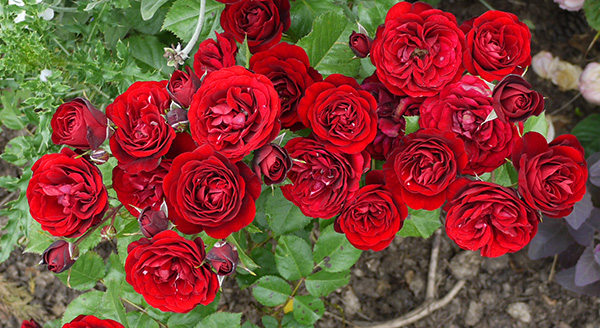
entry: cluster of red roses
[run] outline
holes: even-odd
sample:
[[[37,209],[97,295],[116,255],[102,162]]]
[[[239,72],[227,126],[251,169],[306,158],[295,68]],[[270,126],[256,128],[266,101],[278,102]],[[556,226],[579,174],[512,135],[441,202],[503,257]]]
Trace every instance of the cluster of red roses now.
[[[521,137],[522,121],[543,111],[543,97],[518,75],[530,64],[530,30],[512,14],[492,10],[459,26],[454,16],[422,3],[398,3],[389,11],[374,40],[364,37],[350,41],[350,47],[368,49],[377,72],[359,85],[355,79],[335,73],[324,79],[311,65],[303,48],[278,41],[290,25],[288,0],[255,0],[251,1],[228,1],[220,21],[225,32],[200,44],[192,69],[174,72],[169,81],[134,83],[106,108],[106,116],[82,98],[61,105],[52,119],[53,142],[77,148],[78,152],[65,147],[59,154],[44,155],[33,167],[34,173],[27,191],[32,216],[55,237],[78,237],[101,222],[108,208],[108,197],[99,169],[91,162],[103,160],[103,151],[98,148],[107,137],[118,166],[113,169],[113,187],[121,203],[140,221],[145,238],[129,245],[125,267],[127,280],[151,305],[165,311],[188,312],[198,304],[212,303],[219,285],[217,276],[233,272],[237,260],[230,249],[208,258],[217,272],[207,264],[202,239],[190,241],[168,229],[167,219],[186,235],[204,231],[213,238],[224,238],[252,223],[256,213],[255,202],[261,192],[261,175],[267,185],[290,179],[291,183],[281,186],[283,194],[308,216],[326,219],[336,217],[335,226],[357,249],[385,249],[402,226],[410,208],[432,210],[446,204],[446,231],[463,249],[480,250],[483,256],[497,256],[523,248],[535,235],[541,212],[552,217],[563,217],[584,194],[587,171],[583,150],[574,136],[563,136],[548,144],[541,135],[530,132]],[[506,162],[509,157],[519,173],[518,190],[462,177],[490,172]],[[251,52],[250,70],[235,65],[237,44],[246,38]],[[291,139],[283,148],[273,142],[282,128],[294,131],[310,128],[310,136]],[[405,118],[419,114],[421,129],[404,137]],[[385,160],[382,171],[370,171],[362,188],[361,179],[371,166],[371,158]],[[501,80],[492,92],[485,81]],[[253,152],[250,166],[242,160]],[[113,123],[114,133],[110,135],[108,120]],[[165,201],[168,215],[160,209]]]
[[[125,328],[122,324],[110,319],[100,319],[95,316],[91,315],[79,315],[70,322],[65,324],[64,324],[62,328]],[[33,319],[23,321],[21,328],[41,328],[43,327]]]

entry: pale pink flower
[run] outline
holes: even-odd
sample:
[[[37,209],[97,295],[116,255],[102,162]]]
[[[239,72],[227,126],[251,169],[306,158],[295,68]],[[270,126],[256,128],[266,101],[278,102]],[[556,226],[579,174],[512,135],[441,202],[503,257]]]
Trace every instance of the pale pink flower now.
[[[600,63],[596,62],[588,63],[580,77],[579,82],[579,89],[585,99],[589,102],[595,104],[600,105]]]

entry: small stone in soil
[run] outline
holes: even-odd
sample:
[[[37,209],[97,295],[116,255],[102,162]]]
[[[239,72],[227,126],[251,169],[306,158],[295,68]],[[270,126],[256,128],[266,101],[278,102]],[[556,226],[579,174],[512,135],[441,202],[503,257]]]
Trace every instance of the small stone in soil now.
[[[484,307],[481,303],[475,301],[471,301],[470,300],[468,309],[465,318],[465,324],[468,326],[475,326],[481,319],[483,315],[483,311]]]
[[[532,319],[531,313],[530,312],[530,308],[528,304],[521,302],[515,302],[517,303],[512,303],[508,305],[507,309],[507,313],[513,318],[526,323],[530,323]]]
[[[482,257],[478,253],[470,251],[462,251],[456,255],[452,258],[449,264],[450,270],[453,276],[457,279],[471,279],[475,277],[479,271],[480,266],[482,262]]]
[[[344,305],[344,310],[347,315],[351,317],[355,315],[358,311],[360,311],[361,306],[360,301],[354,292],[351,287],[347,289],[346,290],[342,296],[342,301]]]

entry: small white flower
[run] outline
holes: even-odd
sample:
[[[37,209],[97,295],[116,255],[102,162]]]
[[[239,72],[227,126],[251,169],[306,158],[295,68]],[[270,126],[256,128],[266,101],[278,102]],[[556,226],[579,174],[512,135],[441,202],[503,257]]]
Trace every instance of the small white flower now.
[[[15,23],[19,23],[25,21],[26,17],[26,12],[23,10],[15,17],[14,21]]]
[[[21,7],[25,6],[25,4],[23,0],[9,0],[8,3],[10,5],[15,5]]]
[[[531,66],[536,74],[541,77],[545,79],[550,78],[550,74],[552,67],[554,57],[550,52],[546,51],[541,51],[534,56],[533,55]]]
[[[559,4],[559,7],[565,10],[572,11],[577,11],[581,10],[584,4],[584,0],[554,0],[555,3]]]
[[[38,16],[42,18],[47,21],[52,20],[54,16],[54,10],[50,8],[48,8],[43,12],[38,14]]]
[[[43,69],[45,70],[42,70],[39,77],[42,82],[47,82],[47,78],[52,75],[52,70],[47,69]]]
[[[595,104],[600,105],[600,63],[596,62],[588,63],[580,77],[579,84],[579,89],[586,100],[591,103]]]
[[[552,70],[550,73],[550,77],[553,83],[558,86],[560,90],[564,91],[571,90],[577,90],[579,78],[582,72],[581,67],[572,64],[555,58],[556,63],[552,66]]]

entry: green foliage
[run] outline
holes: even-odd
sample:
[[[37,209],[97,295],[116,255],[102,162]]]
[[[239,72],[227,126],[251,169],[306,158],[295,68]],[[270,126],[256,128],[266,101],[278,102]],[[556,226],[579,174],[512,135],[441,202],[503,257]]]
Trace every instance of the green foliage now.
[[[267,189],[262,193],[260,198],[264,201],[263,207],[269,227],[275,235],[281,235],[290,233],[304,228],[312,219],[304,215],[299,208],[285,198],[282,193],[280,188],[276,188],[273,190]]]
[[[328,272],[341,272],[350,268],[358,259],[362,251],[355,248],[350,244],[345,235],[335,232],[332,225],[328,226],[322,230],[318,240],[315,245],[313,256],[314,260],[321,269]]]
[[[314,274],[311,274],[306,280],[305,284],[308,291],[311,295],[318,297],[325,297],[338,288],[345,286],[349,283],[350,274],[351,273],[347,270],[339,272],[333,273],[325,271],[320,271]]]
[[[105,264],[101,257],[96,253],[92,251],[89,251],[80,256],[70,269],[57,275],[58,278],[69,287],[78,290],[88,290],[94,287],[99,279],[104,278],[106,273],[105,270]]]
[[[178,38],[184,42],[190,41],[197,24],[200,11],[200,1],[194,0],[177,0],[173,5],[166,16],[163,24],[162,29],[173,32]],[[219,20],[220,14],[224,7],[224,5],[213,0],[206,0],[205,19],[199,39],[203,40],[207,38],[209,34],[213,31],[215,26],[214,22]]]
[[[275,259],[277,268],[282,277],[288,280],[296,280],[309,275],[312,271],[313,267],[311,247],[305,240],[299,237],[290,235],[286,235],[279,238],[275,253]]]
[[[545,137],[547,136],[548,128],[548,124],[546,120],[545,113],[544,111],[543,113],[538,116],[533,116],[528,119],[527,120],[524,124],[524,133],[526,133],[532,131],[537,132],[541,134]]]
[[[428,238],[441,226],[440,217],[440,209],[432,211],[422,210],[414,210],[409,208],[409,217],[405,220],[402,228],[398,234],[403,237],[417,237]]]
[[[596,152],[600,151],[600,114],[592,114],[585,119],[578,123],[572,130],[572,134],[576,136],[584,148],[586,152],[586,157]]]
[[[290,12],[291,24],[290,29],[285,33],[295,41],[297,41],[311,32],[313,22],[318,17],[330,11],[334,11],[340,14],[343,14],[341,7],[332,2],[319,0],[304,0],[300,1],[290,1]]]
[[[600,0],[585,0],[583,7],[587,22],[591,27],[597,31],[600,31]]]
[[[217,312],[219,313],[214,313],[208,316],[195,326],[197,328],[219,328],[228,327],[235,328],[241,326],[241,313],[233,313]]]
[[[152,18],[156,12],[161,6],[169,1],[170,0],[141,0],[141,7],[140,9],[141,15],[144,21],[146,21]]]
[[[358,6],[355,6],[359,19],[358,23],[360,23],[366,30],[371,38],[375,38],[376,33],[378,26],[384,22],[388,11],[392,6],[399,1],[393,0],[372,0],[370,1],[363,1],[358,4]]]
[[[511,163],[505,163],[492,172],[492,176],[494,176],[494,183],[504,186],[509,187],[515,185],[518,181],[518,173],[514,167]]]
[[[299,323],[304,324],[312,324],[322,317],[324,313],[324,305],[322,300],[314,296],[310,295],[304,296],[298,296],[294,298],[293,309],[293,313],[294,317]]]
[[[276,276],[264,276],[258,280],[258,281],[253,289],[253,295],[257,301],[266,306],[274,307],[285,303],[288,298],[292,293],[292,290],[289,284],[284,280]]]

